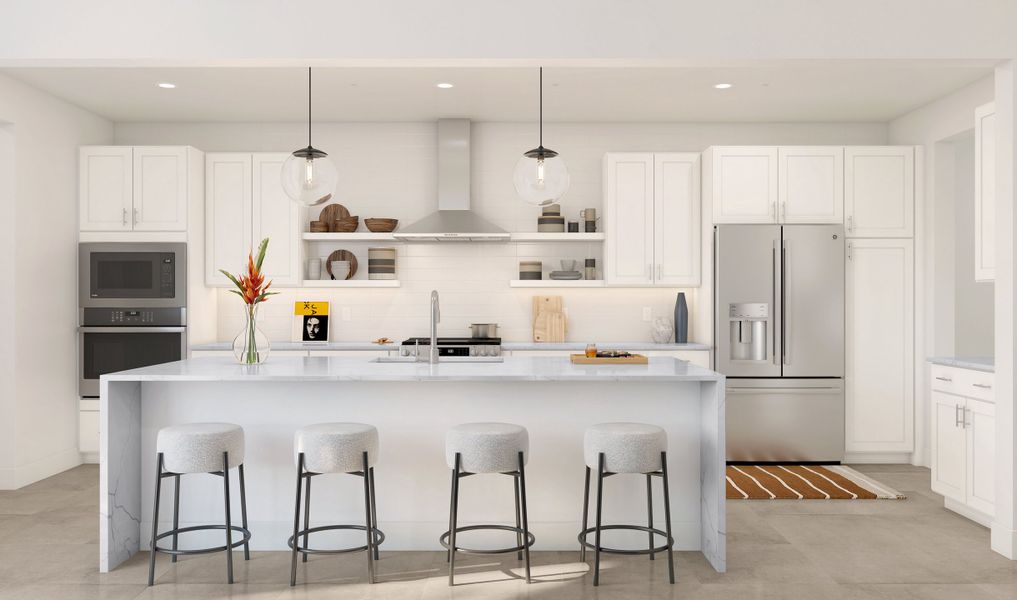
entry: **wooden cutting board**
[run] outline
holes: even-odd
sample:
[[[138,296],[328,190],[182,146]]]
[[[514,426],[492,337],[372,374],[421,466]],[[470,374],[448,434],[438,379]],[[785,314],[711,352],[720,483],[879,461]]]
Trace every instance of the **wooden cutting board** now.
[[[648,359],[645,355],[633,354],[627,357],[603,357],[589,358],[582,354],[570,354],[570,361],[575,364],[604,364],[627,365],[644,365],[648,364]]]
[[[534,319],[542,312],[563,312],[563,300],[561,296],[535,296],[533,299],[533,313]]]
[[[533,341],[538,342],[564,342],[567,334],[567,320],[563,308],[563,302],[561,296],[535,296],[533,300]]]

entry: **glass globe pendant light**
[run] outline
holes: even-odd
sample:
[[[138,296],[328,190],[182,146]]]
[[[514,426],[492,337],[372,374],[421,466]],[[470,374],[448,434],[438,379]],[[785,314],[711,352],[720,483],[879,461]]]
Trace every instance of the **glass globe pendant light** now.
[[[281,180],[284,193],[293,201],[304,206],[313,206],[323,204],[332,198],[337,182],[337,171],[332,161],[327,158],[327,153],[311,146],[311,68],[308,68],[308,147],[296,150],[283,162]]]
[[[545,206],[556,202],[569,190],[570,178],[563,160],[556,151],[545,148],[542,144],[542,67],[540,67],[540,78],[539,146],[524,153],[517,163],[514,172],[513,181],[517,192],[521,199],[528,203],[539,206]]]

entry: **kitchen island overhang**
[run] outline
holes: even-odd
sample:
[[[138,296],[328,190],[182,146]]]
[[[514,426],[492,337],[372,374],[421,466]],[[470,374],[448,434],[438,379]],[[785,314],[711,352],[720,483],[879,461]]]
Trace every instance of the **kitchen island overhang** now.
[[[530,443],[527,472],[531,530],[536,537],[535,550],[578,550],[584,473],[583,432],[591,424],[614,421],[651,422],[667,430],[672,521],[677,550],[700,550],[714,568],[722,572],[726,568],[724,376],[670,357],[652,357],[648,365],[574,365],[565,357],[510,357],[499,363],[383,363],[364,358],[322,357],[275,357],[259,367],[242,366],[223,356],[185,360],[101,377],[100,518],[100,571],[107,572],[147,545],[154,486],[155,437],[159,428],[179,423],[222,421],[239,424],[245,429],[249,519],[253,550],[284,550],[292,528],[294,467],[292,434],[301,427],[318,422],[353,421],[376,425],[382,442],[376,470],[379,524],[387,537],[383,550],[441,550],[437,536],[448,527],[449,472],[444,459],[445,431],[454,424],[479,421],[513,422],[529,429]],[[481,476],[461,501],[462,522],[508,522],[514,519],[509,478]],[[312,524],[357,523],[363,518],[361,500],[348,477],[330,476],[316,482]],[[640,475],[615,477],[605,486],[604,523],[646,523],[646,491]],[[221,481],[199,475],[187,477],[181,493],[181,525],[222,521]],[[180,542],[200,545],[208,537]]]

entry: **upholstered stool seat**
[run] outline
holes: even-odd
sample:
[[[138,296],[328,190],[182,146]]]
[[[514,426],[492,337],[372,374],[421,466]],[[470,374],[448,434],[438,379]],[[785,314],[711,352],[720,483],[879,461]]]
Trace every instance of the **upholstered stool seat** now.
[[[230,467],[242,464],[244,460],[245,447],[244,432],[240,426],[228,423],[196,423],[165,427],[158,431],[156,445],[158,453],[162,453],[164,457],[164,470],[173,473],[207,473],[223,470],[223,452],[229,453]]]
[[[379,451],[379,438],[377,429],[371,425],[356,423],[324,423],[307,426],[301,429],[295,434],[295,461],[300,453],[304,453],[304,466],[307,471],[315,473],[347,473],[361,470],[363,466],[363,454],[367,453],[370,468],[375,465]]]
[[[377,526],[374,467],[379,453],[379,434],[374,426],[358,423],[323,423],[307,426],[297,431],[294,437],[294,451],[297,470],[293,533],[287,544],[292,548],[290,586],[296,585],[298,554],[302,555],[302,561],[306,562],[309,554],[339,554],[365,551],[367,555],[368,582],[375,583],[375,562],[379,557],[378,547],[386,538]],[[310,527],[311,487],[312,478],[325,474],[350,474],[363,477],[365,521],[364,525],[338,524]],[[365,531],[365,545],[328,549],[310,547],[310,534],[338,530]],[[303,529],[299,528],[303,493]]]
[[[618,554],[648,554],[652,561],[657,553],[667,553],[669,581],[674,584],[673,539],[671,526],[667,458],[667,434],[661,427],[649,424],[616,422],[593,425],[587,428],[584,437],[584,461],[586,465],[582,525],[578,538],[580,545],[580,560],[585,561],[587,548],[595,551],[593,586],[599,586],[600,556],[602,552]],[[645,476],[647,497],[647,526],[613,524],[602,524],[603,479],[619,474],[639,474]],[[601,533],[606,530],[624,530],[645,532],[649,536],[646,549],[633,550],[606,547],[601,544]],[[665,529],[659,529],[654,525],[652,494],[652,477],[658,477],[662,479]],[[595,526],[588,527],[588,519],[591,475],[594,471],[597,478]],[[664,538],[665,544],[655,546],[655,537]],[[587,539],[592,532],[596,535],[592,545]]]
[[[584,458],[586,466],[592,469],[598,468],[600,453],[604,454],[605,461],[604,468],[605,472],[618,473],[646,473],[661,470],[661,453],[667,450],[667,433],[659,426],[637,423],[606,423],[591,426],[587,429],[584,436]]]
[[[248,528],[244,471],[245,439],[243,429],[238,425],[227,423],[194,423],[166,427],[159,430],[156,439],[157,463],[150,549],[148,586],[154,585],[155,553],[170,554],[174,563],[180,555],[224,552],[226,556],[228,583],[233,584],[233,549],[243,545],[245,561],[250,559],[249,541],[252,534]],[[203,473],[222,477],[225,523],[179,527],[179,520],[181,475]],[[225,535],[225,544],[221,546],[188,550],[178,550],[179,534],[220,529]],[[173,527],[168,531],[158,533],[161,487],[163,478],[174,478]],[[238,472],[242,526],[233,525],[231,515],[230,486],[230,470],[235,467]],[[172,543],[169,548],[158,545],[159,540],[171,537]],[[239,534],[240,538],[234,542],[234,534]]]
[[[455,560],[457,552],[481,554],[493,554],[515,552],[520,560],[525,557],[525,569],[526,581],[530,582],[530,559],[529,550],[536,538],[529,532],[526,502],[525,469],[529,452],[528,431],[523,427],[514,424],[485,422],[463,424],[452,427],[446,434],[446,461],[452,472],[451,502],[449,520],[449,529],[439,537],[439,543],[448,550],[447,558],[449,562],[449,586],[454,585]],[[477,474],[503,474],[513,477],[515,492],[515,526],[492,524],[483,524],[460,527],[458,523],[458,507],[460,479]],[[516,546],[497,549],[474,549],[457,545],[456,536],[460,533],[478,530],[496,530],[512,532],[516,534]]]
[[[460,455],[460,471],[470,473],[496,473],[517,471],[519,464],[519,452],[523,453],[524,465],[528,455],[529,447],[527,430],[521,426],[505,423],[469,423],[455,426],[448,430],[446,437],[446,461],[449,468],[454,470],[456,453]]]

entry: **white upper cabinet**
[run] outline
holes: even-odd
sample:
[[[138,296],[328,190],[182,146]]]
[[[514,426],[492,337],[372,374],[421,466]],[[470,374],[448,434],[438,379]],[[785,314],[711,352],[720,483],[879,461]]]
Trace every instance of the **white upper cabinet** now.
[[[302,278],[300,243],[299,206],[285,195],[281,181],[282,165],[290,153],[259,153],[253,155],[252,216],[252,233],[251,242],[256,245],[264,238],[270,238],[269,248],[263,268],[267,276],[273,281],[273,285],[300,285]]]
[[[700,168],[698,153],[609,153],[604,158],[605,253],[604,276],[607,285],[659,286],[699,286],[701,278]]]
[[[907,238],[913,236],[914,224],[915,177],[914,172],[914,148],[909,146],[877,146],[873,147],[846,147],[845,152],[845,226],[848,237],[865,238]]]
[[[975,281],[993,281],[995,273],[994,264],[995,252],[994,248],[995,208],[995,117],[994,104],[990,103],[977,108],[975,112],[975,260]]]
[[[207,153],[206,158],[206,284],[212,286],[230,286],[230,281],[218,271],[223,268],[232,274],[246,267],[247,256],[264,237],[271,239],[263,270],[274,286],[299,285],[302,277],[299,217],[299,207],[281,191],[281,167],[288,153]]]
[[[135,231],[187,231],[188,184],[187,147],[135,147],[133,153],[133,222]]]
[[[914,274],[913,241],[909,239],[856,239],[848,241],[846,268],[846,313],[845,384],[846,448],[847,452],[912,452],[914,443],[914,309],[913,288]]]
[[[713,223],[777,223],[778,181],[778,147],[753,147],[711,147],[704,156],[704,163],[709,195],[712,200]]]
[[[700,157],[698,153],[659,153],[654,155],[654,192],[653,196],[654,232],[654,284],[672,286],[699,286],[701,281],[701,228]]]
[[[133,172],[132,159],[133,153],[131,147],[110,146],[91,146],[79,148],[79,226],[81,231],[130,231],[132,227],[133,211],[132,188]]]
[[[815,147],[780,147],[778,153],[778,212],[779,222],[791,224],[832,224],[843,223],[844,179],[844,151],[842,147],[819,146]]]
[[[604,280],[610,285],[651,285],[653,276],[654,227],[653,216],[654,192],[654,159],[651,153],[610,153],[604,158],[605,246]]]
[[[187,147],[86,146],[79,150],[79,223],[81,231],[96,232],[138,231],[153,232],[186,232],[190,174],[188,154],[197,150]]]

